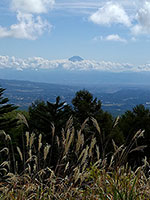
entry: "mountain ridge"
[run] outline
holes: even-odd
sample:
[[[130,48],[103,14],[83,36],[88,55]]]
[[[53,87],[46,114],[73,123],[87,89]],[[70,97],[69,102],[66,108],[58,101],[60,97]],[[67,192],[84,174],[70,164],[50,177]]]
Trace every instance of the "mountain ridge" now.
[[[68,61],[76,62],[80,62],[84,60],[84,59],[79,56],[73,56],[67,60],[70,60]]]

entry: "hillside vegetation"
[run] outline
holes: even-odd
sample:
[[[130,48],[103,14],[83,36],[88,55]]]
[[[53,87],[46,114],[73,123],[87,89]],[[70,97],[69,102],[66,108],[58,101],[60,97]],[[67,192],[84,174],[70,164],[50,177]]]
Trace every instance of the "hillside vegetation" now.
[[[141,105],[135,106],[132,111],[127,111],[121,116],[114,119],[111,114],[102,110],[101,105],[101,101],[96,98],[93,98],[92,94],[85,90],[79,91],[72,100],[72,107],[61,100],[58,96],[55,103],[40,101],[33,102],[27,111],[18,111],[16,106],[9,104],[8,99],[3,97],[4,89],[0,88],[0,188],[0,199],[21,200],[25,199],[56,200],[72,200],[76,199],[95,200],[136,200],[143,200],[150,199],[150,180],[149,176],[150,146],[150,110]]]

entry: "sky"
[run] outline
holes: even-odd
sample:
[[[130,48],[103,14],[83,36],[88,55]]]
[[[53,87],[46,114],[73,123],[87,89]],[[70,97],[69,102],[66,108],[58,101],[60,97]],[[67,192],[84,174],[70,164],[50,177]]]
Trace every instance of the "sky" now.
[[[150,0],[113,0],[111,1],[103,0],[31,0],[0,0],[0,65],[7,66],[13,59],[14,66],[20,65],[24,62],[25,66],[30,66],[29,61],[32,60],[32,62],[40,58],[43,63],[48,62],[52,63],[53,60],[63,60],[75,55],[81,56],[86,60],[93,60],[98,66],[98,63],[115,66],[115,63],[119,63],[123,66],[134,65],[133,69],[140,66],[148,66],[150,69],[150,58],[149,54],[150,50]]]

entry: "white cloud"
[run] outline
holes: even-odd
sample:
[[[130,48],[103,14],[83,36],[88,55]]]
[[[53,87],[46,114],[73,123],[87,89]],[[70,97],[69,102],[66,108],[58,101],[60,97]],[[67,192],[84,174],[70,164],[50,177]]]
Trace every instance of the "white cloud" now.
[[[65,65],[65,69],[72,70],[80,70],[89,71],[94,70],[98,71],[113,72],[118,72],[129,71],[133,70],[133,68],[134,66],[130,64],[126,63],[118,63],[106,61],[100,61],[100,62],[92,60],[93,61],[89,60],[83,60],[82,62],[74,63],[70,62],[66,62]],[[67,65],[67,69],[66,67]],[[64,65],[63,66],[64,68]]]
[[[22,59],[14,57],[4,56],[0,56],[0,69],[14,69],[22,71],[26,69],[35,70],[35,71],[42,70],[46,70],[57,69],[73,71],[75,70],[80,71],[93,71],[91,70],[110,72],[134,72],[149,71],[150,73],[150,64],[141,65],[137,66],[132,64],[126,63],[120,63],[107,61],[103,61],[85,60],[76,62],[72,62],[66,59],[62,60],[50,60],[39,57],[28,58],[26,59]]]
[[[8,28],[0,26],[0,38],[9,37],[11,37],[21,39],[25,39],[34,40],[36,39],[46,31],[50,31],[52,27],[47,21],[42,19],[40,15],[33,15],[35,14],[39,14],[48,12],[48,10],[52,8],[52,7],[55,2],[55,0],[12,0],[11,5],[12,8],[16,13],[17,24],[13,24],[9,27]]]
[[[105,4],[99,8],[99,10],[92,14],[89,19],[94,23],[100,25],[105,25],[109,26],[113,24],[121,24],[127,27],[127,29],[134,37],[129,41],[136,41],[136,36],[141,35],[149,35],[150,33],[150,0],[135,0],[131,2],[118,0],[117,1],[113,0],[110,2],[103,3]],[[125,42],[124,38],[120,38],[116,35],[111,35],[107,38],[103,38],[103,39],[108,40],[120,41]]]
[[[131,28],[132,33],[136,35],[143,34],[150,34],[150,3],[149,1],[145,1],[143,5],[144,6],[140,8],[137,14],[135,20],[136,18],[137,23],[138,24],[134,25],[132,29]]]
[[[109,35],[105,37],[101,36],[97,36],[93,38],[93,41],[108,41],[121,42],[126,43],[127,41],[127,40],[121,37],[117,34],[113,34]]]
[[[20,70],[29,69],[37,70],[38,69],[48,69],[57,68],[59,64],[60,61],[52,61],[39,57],[28,58],[26,59],[17,58],[13,56],[14,57],[4,56],[0,56],[0,67],[1,69],[5,69],[7,68]],[[62,61],[61,62],[62,64]]]
[[[128,27],[132,26],[131,25],[131,22],[129,17],[121,5],[117,4],[118,3],[107,2],[106,4],[93,14],[91,15],[89,19],[96,24],[103,25],[110,25],[114,23],[117,24],[122,24]]]
[[[8,28],[2,27],[0,25],[0,38],[9,37],[10,36],[10,32],[6,29]]]
[[[49,29],[49,30],[51,29],[51,25],[45,20],[42,20],[40,16],[35,17],[31,14],[26,14],[18,12],[17,17],[17,19],[18,23],[16,24],[11,25],[10,28],[7,29],[7,28],[0,27],[0,38],[7,37],[11,37],[23,39],[28,39],[33,40],[37,39],[37,37],[41,35],[45,30]]]
[[[110,41],[124,42],[124,43],[128,42],[123,38],[122,39],[119,35],[115,34],[111,34],[113,35],[108,35],[105,39],[105,40]]]
[[[48,12],[49,9],[51,9],[55,2],[55,0],[12,0],[12,9],[16,11],[18,11],[18,10],[22,12],[33,13],[44,13]]]

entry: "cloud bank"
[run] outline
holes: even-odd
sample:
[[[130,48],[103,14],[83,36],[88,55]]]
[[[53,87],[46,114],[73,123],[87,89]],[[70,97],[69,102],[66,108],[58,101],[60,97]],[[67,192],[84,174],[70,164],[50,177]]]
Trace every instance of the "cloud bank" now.
[[[16,24],[12,24],[9,28],[0,26],[0,38],[9,37],[24,39],[35,40],[47,30],[50,31],[52,27],[47,21],[40,16],[40,14],[45,13],[46,13],[51,9],[55,2],[54,0],[12,0],[11,3],[11,8],[16,14],[17,23]]]
[[[110,72],[134,72],[149,71],[150,73],[150,64],[148,64],[136,66],[132,64],[126,63],[109,62],[103,61],[86,60],[74,62],[67,60],[69,59],[57,60],[50,60],[39,57],[36,57],[24,59],[14,57],[4,56],[0,56],[0,69],[9,69],[20,70],[22,71],[27,69],[28,70],[37,70],[35,71],[42,70],[57,70],[62,69],[60,70],[79,71],[93,71],[91,70]]]

